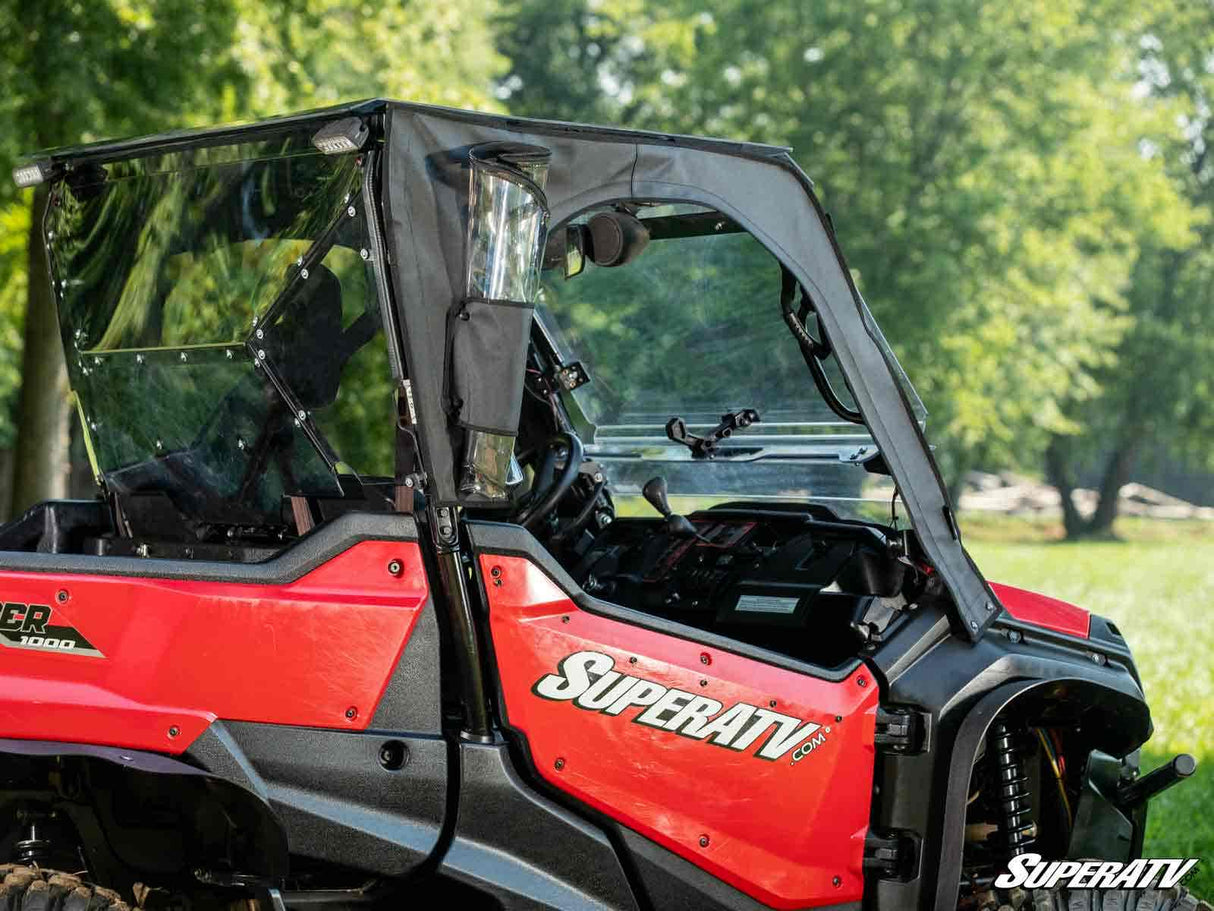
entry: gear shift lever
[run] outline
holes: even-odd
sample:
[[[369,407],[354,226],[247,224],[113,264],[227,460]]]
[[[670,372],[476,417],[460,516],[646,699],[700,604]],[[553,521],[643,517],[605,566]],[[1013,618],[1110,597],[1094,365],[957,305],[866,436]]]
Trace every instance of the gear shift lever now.
[[[649,480],[642,488],[642,496],[665,518],[667,530],[670,534],[681,536],[699,536],[693,524],[683,516],[674,514],[668,500],[668,494],[667,483],[664,477],[658,476]]]

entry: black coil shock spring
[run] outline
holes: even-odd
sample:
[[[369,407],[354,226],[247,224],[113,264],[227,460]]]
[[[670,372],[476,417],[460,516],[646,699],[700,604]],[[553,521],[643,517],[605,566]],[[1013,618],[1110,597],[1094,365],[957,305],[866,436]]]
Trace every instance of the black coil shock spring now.
[[[995,773],[998,801],[1003,814],[1000,820],[1000,831],[1011,856],[1022,855],[1035,842],[1036,826],[1032,816],[1032,808],[1027,775],[1022,761],[1017,737],[1004,722],[997,722],[992,726],[989,745]]]

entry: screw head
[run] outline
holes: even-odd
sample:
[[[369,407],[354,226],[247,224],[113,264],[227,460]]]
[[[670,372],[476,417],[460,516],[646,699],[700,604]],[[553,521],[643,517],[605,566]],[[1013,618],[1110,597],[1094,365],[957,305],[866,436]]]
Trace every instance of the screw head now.
[[[69,597],[69,593],[65,590],[59,590],[56,595],[56,600],[60,603],[64,603],[68,601]]]
[[[351,706],[345,710],[345,715],[346,719],[351,720],[356,719],[358,715],[358,711],[356,707]]]
[[[554,767],[558,772],[564,769],[566,762],[563,757],[558,757],[554,763]]]
[[[389,573],[394,576],[401,576],[403,569],[403,565],[399,559],[393,559],[388,564],[387,568]]]
[[[700,847],[705,848],[709,846],[710,840],[708,834],[702,834],[699,839],[699,843]]]
[[[774,708],[777,706],[777,700],[773,699],[772,698],[769,702],[769,707]]]
[[[699,684],[702,687],[706,687],[708,684],[708,680],[706,679],[700,679]]]
[[[700,662],[704,665],[709,665],[712,663],[712,659],[709,653],[704,652],[700,654]]]
[[[844,717],[840,715],[836,715],[835,718],[835,722],[838,723],[842,722],[843,718]]]
[[[493,566],[490,571],[492,576],[495,578],[500,577],[502,573],[501,566]]]
[[[862,676],[857,678],[857,685],[861,687],[867,687],[868,681],[866,677]]]
[[[180,730],[178,726],[173,725],[168,728],[168,736],[171,738],[176,738],[180,734]]]
[[[566,624],[570,622],[570,618],[569,615],[563,615],[561,619],[562,623],[566,623]]]
[[[636,664],[639,660],[634,656],[629,658],[629,663],[632,664]]]
[[[842,882],[841,877],[836,875],[832,879],[832,885],[837,888],[841,886]]]

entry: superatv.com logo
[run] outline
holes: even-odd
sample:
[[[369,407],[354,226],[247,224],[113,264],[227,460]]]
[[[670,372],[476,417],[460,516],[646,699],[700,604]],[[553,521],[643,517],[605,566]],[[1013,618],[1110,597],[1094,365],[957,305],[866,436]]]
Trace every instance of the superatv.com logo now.
[[[632,722],[669,732],[689,739],[708,742],[740,752],[756,746],[752,755],[773,762],[791,754],[791,764],[799,762],[825,743],[829,727],[742,702],[725,709],[720,701],[614,670],[615,661],[610,655],[591,651],[580,651],[567,656],[558,663],[557,673],[544,675],[532,687],[533,694],[550,701],[569,701],[579,709],[619,717],[625,710],[642,709],[631,718]]]
[[[1128,863],[1096,860],[1082,861],[1045,861],[1039,854],[1027,853],[1014,858],[1009,862],[1008,871],[995,879],[994,886],[1000,889],[1052,889],[1060,887],[1071,889],[1168,889],[1177,885],[1190,875],[1197,863],[1198,859],[1139,859]]]

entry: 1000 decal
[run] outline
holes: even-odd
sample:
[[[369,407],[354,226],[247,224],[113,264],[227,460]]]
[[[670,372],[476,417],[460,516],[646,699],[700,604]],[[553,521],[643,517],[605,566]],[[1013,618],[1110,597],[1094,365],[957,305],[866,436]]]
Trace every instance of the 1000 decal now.
[[[0,609],[0,644],[10,648],[29,649],[48,652],[77,654],[98,657],[105,657],[71,625],[52,624],[52,608],[47,605],[6,602]]]
[[[755,757],[775,762],[791,753],[794,764],[825,743],[830,727],[743,702],[726,707],[720,701],[615,670],[615,660],[609,655],[592,651],[580,651],[564,657],[557,665],[557,672],[544,675],[531,688],[535,695],[550,701],[567,701],[579,709],[611,716],[621,716],[625,711],[634,712],[632,722],[703,742],[708,742],[740,752],[752,749]]]

